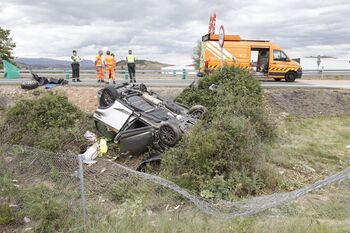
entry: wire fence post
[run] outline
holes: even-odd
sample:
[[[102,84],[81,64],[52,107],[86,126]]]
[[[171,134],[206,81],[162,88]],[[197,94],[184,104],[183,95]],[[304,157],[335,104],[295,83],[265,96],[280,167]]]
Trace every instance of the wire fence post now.
[[[86,209],[86,202],[84,186],[84,182],[83,165],[83,158],[80,154],[78,157],[79,163],[79,176],[80,182],[81,200],[82,210],[83,214],[84,230],[86,233],[86,219],[87,221],[86,216],[87,218]]]

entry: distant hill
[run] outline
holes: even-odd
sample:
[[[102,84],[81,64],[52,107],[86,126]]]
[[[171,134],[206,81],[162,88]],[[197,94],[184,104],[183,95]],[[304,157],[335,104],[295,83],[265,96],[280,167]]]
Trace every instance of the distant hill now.
[[[34,69],[64,69],[68,67],[70,67],[71,62],[69,61],[52,59],[48,58],[16,58],[15,60],[19,67],[22,68],[26,68],[26,67]],[[161,67],[171,66],[170,64],[166,64],[154,61],[142,60],[136,60],[136,63],[137,69],[142,70],[157,70],[163,68]],[[82,69],[94,69],[94,62],[90,60],[82,60],[80,63]],[[125,60],[122,60],[117,62],[117,69],[126,69],[126,65]]]

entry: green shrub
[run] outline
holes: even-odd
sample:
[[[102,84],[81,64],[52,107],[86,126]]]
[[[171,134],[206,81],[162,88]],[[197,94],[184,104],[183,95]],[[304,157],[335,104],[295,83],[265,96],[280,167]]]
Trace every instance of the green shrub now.
[[[275,131],[266,113],[263,98],[263,93],[259,83],[246,71],[238,68],[226,67],[222,72],[216,71],[200,80],[197,86],[190,87],[180,94],[176,100],[188,106],[199,104],[206,106],[209,110],[209,117],[194,128],[190,134],[185,136],[177,146],[168,151],[163,155],[162,170],[163,175],[173,180],[181,186],[202,194],[203,197],[215,198],[232,199],[236,196],[242,196],[256,194],[268,189],[276,189],[278,181],[273,171],[265,161],[263,143],[274,139]],[[208,90],[213,83],[217,86],[215,90]]]
[[[45,93],[35,99],[27,99],[18,101],[15,105],[6,112],[4,124],[1,128],[2,132],[5,132],[0,139],[4,143],[34,146],[52,151],[58,151],[66,144],[73,141],[79,141],[82,137],[83,131],[92,126],[89,126],[87,116],[75,106],[68,102],[68,98],[63,94],[49,92],[51,93]]]

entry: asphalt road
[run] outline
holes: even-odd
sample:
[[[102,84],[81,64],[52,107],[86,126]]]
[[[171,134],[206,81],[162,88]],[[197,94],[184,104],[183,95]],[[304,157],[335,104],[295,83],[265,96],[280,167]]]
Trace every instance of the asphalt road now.
[[[261,81],[262,87],[267,88],[321,88],[344,89],[350,89],[350,80],[301,80],[296,81],[292,83],[282,81],[278,82],[272,81]],[[139,81],[145,84],[150,87],[186,87],[190,85],[195,80],[182,80],[160,79],[143,79]],[[108,84],[97,83],[96,80],[86,79],[79,83],[70,81],[68,85],[75,86],[104,86]],[[0,85],[19,85],[23,80],[0,80]],[[118,80],[117,83],[125,82],[123,80]]]

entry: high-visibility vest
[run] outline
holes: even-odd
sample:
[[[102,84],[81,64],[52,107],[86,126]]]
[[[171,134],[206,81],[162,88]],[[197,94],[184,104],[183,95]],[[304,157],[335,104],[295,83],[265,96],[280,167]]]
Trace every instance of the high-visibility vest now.
[[[95,61],[96,67],[102,67],[103,65],[102,58],[103,57],[99,55],[97,56],[96,57]]]
[[[128,55],[127,58],[127,63],[135,63],[135,56],[133,55]]]
[[[113,57],[111,55],[107,55],[105,58],[105,62],[106,66],[112,68],[113,67],[115,62]]]
[[[80,59],[81,60],[79,56],[75,55],[72,55],[71,58],[73,63],[79,63]]]

